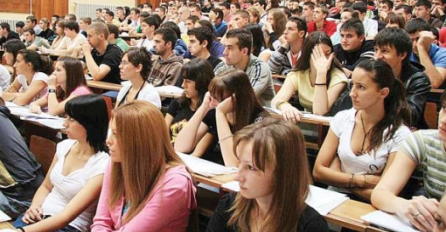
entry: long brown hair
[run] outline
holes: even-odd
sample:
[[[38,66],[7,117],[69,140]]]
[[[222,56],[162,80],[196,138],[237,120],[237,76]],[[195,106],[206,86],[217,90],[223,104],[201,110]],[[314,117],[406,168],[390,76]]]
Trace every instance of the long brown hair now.
[[[119,163],[113,162],[111,172],[111,186],[109,208],[115,208],[120,200],[123,195],[130,206],[122,221],[125,223],[128,222],[142,210],[154,187],[162,175],[169,168],[183,163],[174,150],[170,142],[170,137],[166,127],[162,126],[164,122],[164,117],[156,106],[144,101],[135,100],[120,107],[113,111],[113,117],[116,127],[117,132],[116,139],[122,155],[122,162]]]
[[[251,124],[260,113],[268,114],[267,113],[259,102],[250,83],[249,78],[242,70],[230,69],[213,78],[209,86],[209,91],[212,96],[220,102],[229,97],[231,97],[233,102],[235,113],[235,119],[234,121],[235,125],[232,125],[232,132],[235,132],[241,129],[245,126]]]
[[[297,231],[298,222],[301,214],[306,207],[305,200],[308,194],[311,181],[309,168],[304,140],[303,136],[299,127],[294,124],[284,120],[267,117],[260,122],[247,126],[235,134],[234,139],[234,153],[237,154],[236,149],[239,144],[243,141],[248,141],[252,146],[252,158],[254,167],[264,172],[267,166],[273,170],[273,189],[271,205],[268,213],[266,219],[263,224],[263,230],[270,232]],[[249,232],[251,215],[256,206],[256,199],[246,199],[239,193],[236,197],[235,201],[230,210],[232,215],[228,222],[228,226],[234,226],[240,229],[241,232]]]
[[[274,23],[272,26],[275,34],[278,39],[284,33],[287,21],[287,19],[285,13],[280,9],[272,9],[267,13],[272,15],[274,19]],[[272,46],[272,42],[270,39],[268,42],[268,46],[270,47]]]
[[[66,91],[64,91],[59,86],[58,90],[57,97],[62,100],[64,100],[69,97],[74,90],[78,87],[81,86],[85,86],[87,89],[87,83],[85,78],[83,69],[82,64],[79,60],[71,57],[59,57],[56,62],[62,62],[62,66],[64,67],[66,74]]]

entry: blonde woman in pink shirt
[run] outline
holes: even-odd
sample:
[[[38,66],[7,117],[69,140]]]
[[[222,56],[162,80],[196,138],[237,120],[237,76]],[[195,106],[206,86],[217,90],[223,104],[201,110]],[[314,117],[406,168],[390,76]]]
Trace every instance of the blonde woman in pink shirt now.
[[[157,107],[145,101],[136,100],[119,107],[114,111],[110,126],[111,131],[107,143],[111,160],[106,172],[96,214],[91,227],[91,232],[106,231],[183,232],[187,229],[190,211],[196,207],[195,194],[195,189],[190,175],[185,166],[173,149],[167,128],[163,126],[164,118]]]

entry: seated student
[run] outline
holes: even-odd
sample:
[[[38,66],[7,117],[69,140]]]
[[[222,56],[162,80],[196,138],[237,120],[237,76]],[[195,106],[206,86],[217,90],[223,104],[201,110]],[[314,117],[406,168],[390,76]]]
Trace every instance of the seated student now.
[[[205,96],[203,102],[189,121],[187,125],[181,130],[177,137],[175,144],[175,150],[184,153],[189,153],[193,151],[201,140],[208,132],[212,134],[214,140],[218,140],[220,147],[223,160],[226,166],[234,167],[238,165],[238,161],[232,150],[232,134],[236,132],[245,126],[255,122],[268,114],[263,108],[250,85],[248,76],[242,70],[230,69],[213,78],[209,86],[209,91]],[[204,158],[221,163],[221,157],[204,157]]]
[[[433,44],[435,37],[431,31],[429,23],[423,19],[419,18],[410,20],[406,24],[404,30],[409,33],[411,39],[414,41],[412,45],[413,47],[413,52],[410,56],[410,61],[418,62],[425,67],[425,72],[428,76],[431,82],[432,88],[439,88],[445,86],[446,74],[446,49]]]
[[[330,125],[330,129],[318,154],[313,171],[314,180],[331,185],[336,191],[351,193],[362,200],[369,201],[373,189],[379,181],[381,176],[389,167],[401,142],[410,132],[409,128],[404,125],[410,118],[409,108],[405,100],[403,84],[395,78],[389,65],[382,61],[369,60],[360,62],[353,72],[352,77],[353,87],[350,93],[353,103],[353,108],[336,114]]]
[[[197,58],[205,59],[211,64],[213,69],[220,63],[223,61],[216,56],[211,55],[210,50],[212,43],[213,39],[213,35],[211,31],[206,27],[198,27],[187,31],[189,38],[189,43],[188,47],[191,54]]]
[[[311,21],[307,21],[308,33],[311,33],[315,31],[320,31],[325,32],[328,36],[332,36],[336,31],[336,23],[332,21],[329,21],[326,19],[328,15],[328,10],[325,6],[317,5],[314,8],[313,20]]]
[[[109,161],[109,156],[106,152],[106,146],[105,142],[108,128],[108,116],[106,103],[101,95],[85,95],[71,99],[65,106],[65,111],[68,116],[64,123],[66,133],[69,139],[63,141],[58,144],[55,156],[43,183],[37,191],[28,210],[13,223],[16,228],[22,227],[21,231],[88,231],[96,206],[103,180],[103,175]]]
[[[141,38],[137,44],[135,45],[138,47],[143,47],[147,49],[147,51],[149,51],[153,49],[155,44],[154,37],[154,33],[159,27],[159,22],[153,17],[145,17],[141,22],[141,28],[144,38]]]
[[[364,60],[368,60],[374,56],[374,51],[373,40],[366,40],[364,32],[364,28],[363,24],[358,18],[353,18],[348,20],[341,26],[340,30],[340,34],[341,40],[340,44],[334,46],[334,55],[342,65],[344,70],[349,77],[352,71],[353,71],[357,64]]]
[[[181,37],[181,34],[180,29],[177,24],[176,24],[173,22],[166,22],[162,24],[161,23],[160,28],[169,28],[173,30],[176,34],[178,39],[177,40],[174,46],[173,51],[175,55],[180,56],[184,56],[188,50],[187,44],[185,42]]]
[[[195,28],[202,27],[206,27],[210,30],[211,30],[213,35],[214,35],[210,50],[211,55],[212,55],[219,58],[224,57],[224,54],[223,54],[225,47],[218,39],[215,35],[215,30],[211,22],[207,20],[198,20],[195,25]],[[184,57],[187,58],[187,54],[186,53]]]
[[[116,25],[110,24],[108,24],[109,34],[107,41],[107,42],[111,44],[115,44],[120,48],[122,52],[126,52],[129,48],[129,46],[126,41],[119,37],[119,29]]]
[[[51,45],[50,50],[54,50],[57,48],[62,47],[62,43],[63,44],[67,43],[64,41],[68,39],[65,35],[65,24],[64,20],[60,19],[58,19],[55,24],[55,36],[52,41]]]
[[[13,66],[16,62],[17,55],[20,50],[25,49],[25,46],[23,42],[18,39],[13,39],[9,41],[7,41],[4,45],[4,52],[3,56],[5,59],[5,66],[11,74],[11,81],[7,83],[7,86],[16,79],[16,72],[14,67]]]
[[[15,65],[14,66],[17,76],[13,82],[6,89],[1,96],[4,100],[13,102],[19,105],[26,105],[39,99],[47,93],[47,85],[48,73],[50,73],[52,69],[52,65],[47,56],[41,56],[35,51],[23,49],[18,52],[18,53]]]
[[[435,225],[434,216],[438,206],[438,202],[445,192],[446,188],[444,184],[446,177],[446,153],[444,147],[446,143],[446,133],[444,128],[446,128],[446,93],[442,93],[440,100],[442,107],[439,113],[438,124],[438,129],[434,130],[419,130],[408,136],[401,146],[390,167],[374,190],[371,199],[372,204],[379,209],[391,213],[396,214],[407,219],[418,229],[424,231],[431,231]],[[404,199],[397,196],[407,183],[413,172],[417,168],[423,171],[423,179],[424,187],[422,196],[415,196],[411,199]]]
[[[323,32],[313,32],[307,38],[299,59],[297,62],[295,70],[289,73],[282,87],[272,101],[272,107],[281,110],[285,120],[300,121],[300,111],[287,102],[296,91],[298,94],[300,103],[306,110],[318,115],[323,115],[330,111],[332,105],[346,87],[347,79],[341,65],[334,56],[333,51],[333,47],[330,38]]]
[[[32,102],[29,106],[31,112],[40,114],[42,111],[42,107],[48,108],[48,113],[51,115],[59,115],[64,113],[66,103],[73,98],[78,96],[90,94],[91,92],[88,87],[85,79],[81,62],[78,59],[69,57],[59,57],[55,66],[55,70],[51,76],[47,79],[48,89],[48,93],[36,101]]]
[[[186,167],[171,146],[168,131],[165,126],[161,126],[164,122],[163,116],[157,107],[144,101],[135,100],[120,107],[113,112],[113,117],[110,123],[111,133],[107,141],[110,150],[111,160],[106,172],[96,214],[91,228],[91,232],[104,231],[138,231],[153,232],[160,231],[185,232],[188,225],[190,211],[196,207],[195,193],[196,191],[191,176]]]
[[[50,48],[50,45],[47,40],[43,39],[44,38],[39,37],[35,34],[34,29],[26,27],[23,31],[23,32],[25,39],[25,45],[27,49],[32,50],[37,50],[39,47]]]
[[[279,40],[277,40],[281,37],[285,30],[285,28],[287,21],[287,17],[283,11],[279,9],[272,9],[268,11],[267,16],[267,20],[263,25],[262,29],[264,32],[266,36],[265,37],[267,43],[267,47],[271,50],[269,51],[274,51],[280,48],[281,44]]]
[[[212,78],[214,77],[213,68],[207,60],[196,58],[185,64],[182,68],[181,74],[183,79],[182,86],[184,90],[181,98],[174,99],[170,104],[166,115],[165,116],[165,122],[171,134],[172,143],[175,143],[178,134],[186,125],[195,112],[201,105],[204,99],[204,97],[207,91]],[[204,149],[195,149],[192,155],[200,157],[203,155],[209,145],[204,139],[196,148],[206,148]],[[204,137],[210,136],[208,135]]]
[[[305,147],[305,141],[299,128],[291,123],[280,119],[266,118],[259,122],[248,126],[237,132],[234,136],[234,149],[240,163],[236,178],[239,182],[241,192],[228,194],[221,199],[214,214],[211,218],[205,232],[232,232],[239,231],[243,232],[256,231],[281,232],[329,232],[327,223],[319,213],[305,203],[309,190],[311,179]]]
[[[122,105],[126,103],[130,102],[134,100],[143,100],[151,103],[157,107],[161,109],[161,102],[159,94],[156,90],[153,85],[147,82],[148,76],[152,67],[151,56],[149,52],[144,48],[132,48],[123,54],[121,63],[119,67],[120,69],[121,79],[130,81],[123,85],[117,96],[116,103],[115,107],[117,108]]]
[[[39,22],[40,26],[41,26],[42,30],[37,36],[38,36],[46,40],[53,36],[54,32],[50,27],[50,23],[48,19],[46,18],[41,18]]]
[[[64,25],[65,39],[61,41],[61,42],[57,47],[50,51],[53,53],[58,55],[78,57],[78,53],[81,49],[82,44],[87,42],[87,39],[80,33],[79,32],[79,26],[77,22],[75,21],[64,21]],[[39,48],[45,53],[46,49],[41,47]]]
[[[5,167],[0,173],[1,183],[2,187],[0,191],[0,210],[7,214],[9,216],[14,219],[19,215],[25,212],[29,207],[34,194],[44,179],[40,166],[37,162],[34,155],[30,152],[24,140],[10,119],[10,110],[5,106],[5,102],[0,97],[0,127],[2,131],[0,134],[0,162],[2,167]]]

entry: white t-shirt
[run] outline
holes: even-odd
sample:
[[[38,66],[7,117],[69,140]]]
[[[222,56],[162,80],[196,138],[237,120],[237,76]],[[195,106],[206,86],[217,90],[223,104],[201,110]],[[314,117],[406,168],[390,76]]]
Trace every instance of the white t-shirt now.
[[[0,64],[0,89],[1,91],[6,89],[10,83],[11,79],[11,76],[9,72],[6,67]]]
[[[382,173],[386,165],[389,153],[396,152],[404,139],[411,133],[409,128],[402,124],[395,133],[392,139],[386,142],[383,142],[380,147],[376,150],[375,154],[365,154],[358,156],[351,150],[351,138],[355,124],[355,116],[357,111],[353,108],[352,109],[338,112],[330,123],[330,128],[339,139],[339,143],[337,152],[341,162],[341,168],[344,173],[367,174],[376,174],[378,175]],[[384,135],[388,132],[385,129]]]
[[[26,80],[26,77],[22,75],[18,75],[17,78],[18,81],[21,85],[21,87],[18,92],[21,93],[25,93],[29,88],[29,86]],[[48,75],[47,75],[44,73],[40,72],[36,72],[33,77],[32,81],[31,81],[30,85],[35,81],[42,81],[46,83],[47,83]],[[47,93],[47,87],[46,87],[40,91],[37,95],[35,95],[31,101],[32,102],[36,101]]]
[[[138,49],[140,47],[145,47],[147,51],[149,51],[154,48],[154,40],[142,39],[140,39],[137,45]]]
[[[92,156],[87,162],[84,167],[73,172],[66,176],[62,175],[65,158],[71,148],[77,141],[68,139],[61,142],[57,145],[56,155],[58,159],[50,174],[50,178],[53,188],[44,201],[42,205],[43,215],[54,215],[62,212],[65,207],[86,184],[90,179],[98,175],[104,174],[104,173],[109,162],[109,155],[104,152],[99,152]],[[81,231],[88,231],[90,227],[96,209],[97,203],[96,201],[94,204],[90,205],[87,209],[71,222],[68,224]]]
[[[161,102],[159,93],[156,90],[152,84],[146,83],[145,84],[143,88],[142,88],[137,97],[138,100],[143,100],[149,102],[153,104],[160,109],[161,107]],[[126,94],[130,89],[132,85],[131,85],[130,81],[123,83],[123,87],[120,90],[118,94],[116,104],[119,104],[123,99]]]

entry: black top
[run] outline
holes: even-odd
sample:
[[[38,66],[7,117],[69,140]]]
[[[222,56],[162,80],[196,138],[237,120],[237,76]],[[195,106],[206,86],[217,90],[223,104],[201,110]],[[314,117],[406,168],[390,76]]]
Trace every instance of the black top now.
[[[232,214],[228,211],[233,204],[235,199],[236,193],[231,193],[224,196],[220,201],[216,209],[216,210],[211,218],[207,227],[206,232],[237,232],[236,228],[232,227],[228,227],[227,224]],[[302,213],[299,219],[297,232],[327,232],[329,231],[327,223],[323,217],[315,210],[311,207],[307,206]]]
[[[109,66],[111,70],[110,71],[102,80],[103,81],[113,83],[120,84],[121,81],[120,74],[119,66],[121,61],[122,53],[121,49],[114,44],[108,44],[106,50],[104,54],[100,55],[99,54],[97,50],[93,48],[92,52],[92,56],[96,64],[99,66],[102,64]]]
[[[370,59],[374,57],[374,49],[373,40],[365,40],[359,49],[355,51],[346,51],[343,49],[341,44],[338,44],[334,46],[334,52],[335,56],[339,61],[342,65],[343,67],[353,71],[357,64],[364,60]]]
[[[171,123],[170,130],[173,144],[175,141],[176,137],[181,130],[187,123],[193,115],[194,113],[186,102],[180,104],[179,99],[173,99],[169,106],[168,111],[167,113],[171,115],[173,118],[172,125]]]
[[[0,40],[0,45],[2,45],[7,41],[13,39],[20,39],[19,35],[15,32],[14,31],[10,31],[7,37],[1,37]]]
[[[42,31],[38,36],[47,40],[54,35],[54,33],[51,29],[47,28],[47,30],[43,31],[42,29]]]
[[[209,61],[213,68],[214,70],[215,68],[218,64],[222,62],[222,60],[216,57],[211,55],[211,57],[210,55],[207,59],[207,61]]]

